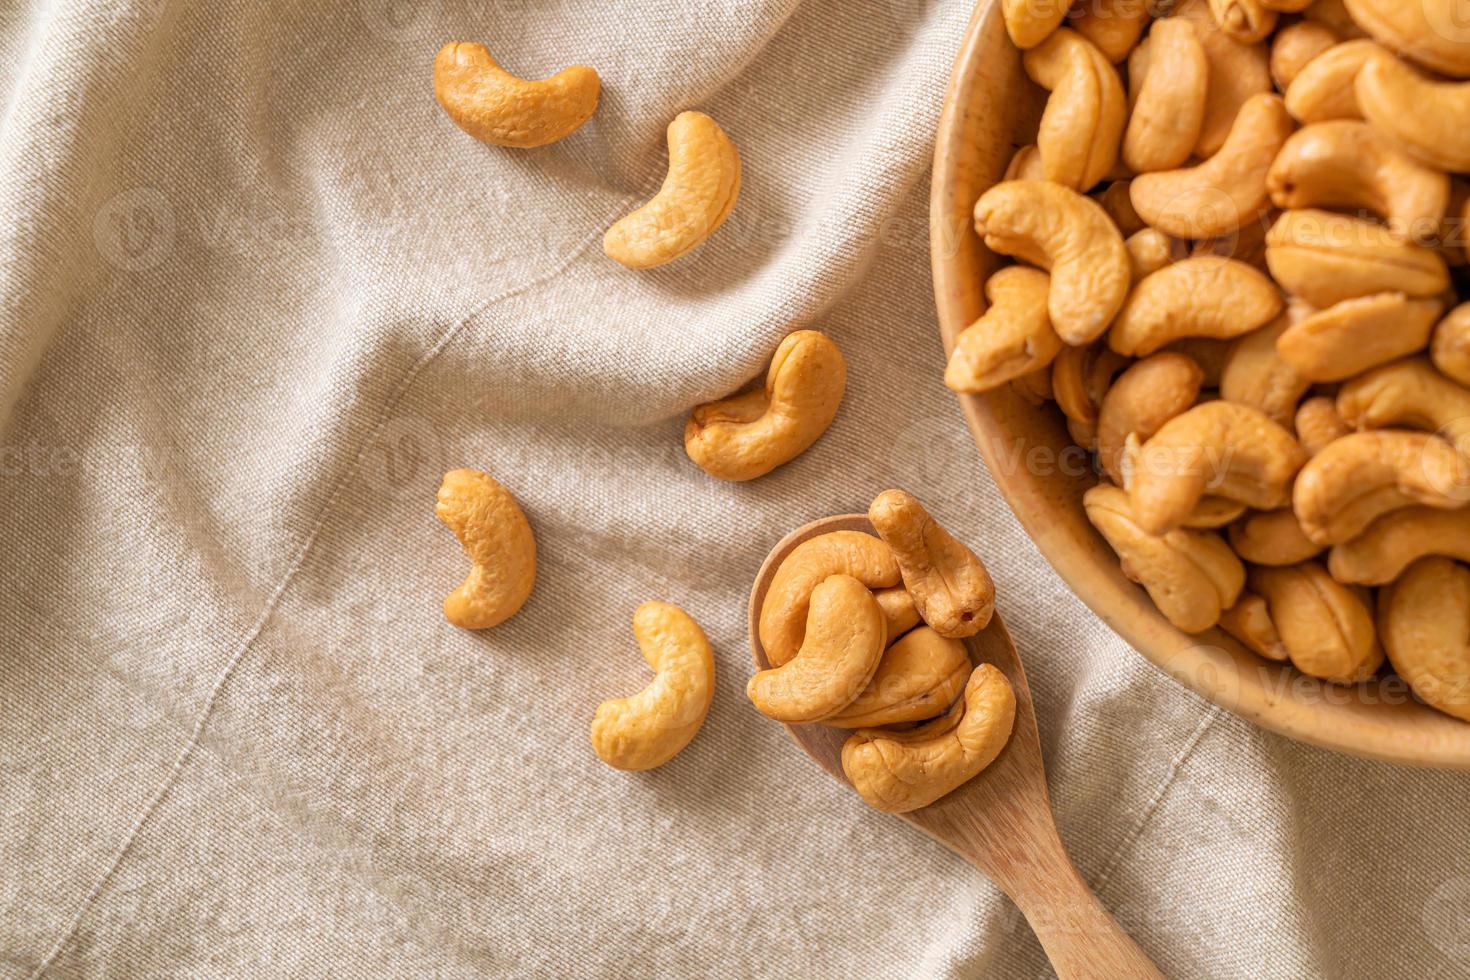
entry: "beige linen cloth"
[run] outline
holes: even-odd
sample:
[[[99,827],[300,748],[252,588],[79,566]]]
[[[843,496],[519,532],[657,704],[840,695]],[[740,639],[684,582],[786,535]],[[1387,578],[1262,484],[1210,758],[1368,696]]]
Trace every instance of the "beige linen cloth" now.
[[[1459,977],[1470,971],[1470,778],[1357,761],[1269,736],[1177,687],[1102,626],[1040,558],[999,497],[945,388],[928,274],[925,203],[931,142],[949,69],[970,11],[968,0],[9,0],[0,10],[0,541],[0,977],[640,975],[1045,977],[1050,970],[1025,922],[993,886],[959,860],[826,776],[745,701],[747,587],[770,544],[802,521],[858,508],[887,485],[905,485],[987,558],[1031,677],[1061,833],[1087,879],[1169,974],[1180,977]],[[835,426],[810,453],[758,483],[731,486],[705,477],[681,451],[684,412],[757,374],[784,333],[808,325],[830,332],[849,358],[851,387]],[[719,693],[702,734],[670,765],[637,776],[607,769],[589,750],[586,727],[599,700],[639,689],[649,678],[629,631],[633,608],[650,597],[683,605],[716,647]],[[649,274],[626,271],[601,255],[601,233],[662,180],[665,124],[691,106],[723,122],[745,158],[744,192],[729,224],[693,257]],[[576,60],[597,66],[606,89],[593,121],[561,144],[525,153],[481,145],[454,128],[431,97],[432,55],[449,39],[485,40],[513,71],[540,77]],[[529,605],[504,627],[476,635],[447,626],[438,604],[467,568],[457,542],[432,516],[439,474],[459,465],[488,469],[517,493],[539,535],[541,579]]]

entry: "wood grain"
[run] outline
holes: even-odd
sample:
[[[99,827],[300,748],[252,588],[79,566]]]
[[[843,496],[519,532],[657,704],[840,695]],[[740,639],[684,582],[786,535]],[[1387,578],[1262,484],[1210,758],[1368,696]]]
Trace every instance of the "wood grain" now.
[[[1060,978],[1119,979],[1161,977],[1132,939],[1122,930],[1076,871],[1059,838],[1052,816],[1033,704],[1024,669],[998,612],[987,629],[965,642],[974,663],[989,662],[1005,673],[1016,693],[1017,711],[1012,737],[995,761],[974,779],[929,806],[898,816],[935,838],[985,873],[1015,901],[1036,933]],[[757,575],[749,603],[749,636],[756,669],[770,667],[759,639],[759,613],[776,570],[795,546],[815,535],[843,529],[875,533],[865,515],[846,515],[813,522],[785,537],[773,549]],[[817,724],[785,726],[796,742],[834,777],[846,783],[839,752],[850,732]],[[865,805],[854,792],[854,805]]]
[[[1261,726],[1300,741],[1362,756],[1419,765],[1470,770],[1470,727],[1409,698],[1399,681],[1377,679],[1355,689],[1332,688],[1287,667],[1266,663],[1218,629],[1195,637],[1178,631],[1160,616],[1144,592],[1123,577],[1116,557],[1084,517],[1080,496],[1096,479],[1075,450],[1056,407],[1034,408],[1007,388],[985,396],[958,396],[974,438],[1005,498],[1041,551],[1078,596],[1134,648],[1193,691]],[[972,208],[981,193],[1000,179],[1015,147],[1032,142],[1045,94],[1030,84],[1021,69],[1019,54],[1006,36],[998,5],[988,2],[977,9],[952,75],[936,145],[931,193],[931,255],[941,335],[948,354],[958,334],[985,309],[981,286],[999,262],[973,231]]]

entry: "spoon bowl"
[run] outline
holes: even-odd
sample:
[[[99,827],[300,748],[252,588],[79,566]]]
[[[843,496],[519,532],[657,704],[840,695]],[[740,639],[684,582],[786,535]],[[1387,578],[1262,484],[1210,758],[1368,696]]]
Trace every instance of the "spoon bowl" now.
[[[897,816],[934,838],[981,870],[1016,902],[1036,933],[1061,978],[1161,977],[1157,970],[1100,903],[1073,866],[1057,834],[1051,810],[1032,699],[1023,666],[998,612],[984,631],[964,641],[973,663],[990,663],[1007,675],[1016,695],[1016,716],[1010,742],[982,773],[929,806]],[[777,543],[759,570],[749,600],[749,636],[756,669],[771,667],[759,638],[759,614],[776,571],[793,549],[809,538],[839,530],[875,533],[866,515],[850,514],[821,519],[798,528]],[[846,783],[839,753],[850,732],[817,723],[785,726],[797,744],[834,777]]]

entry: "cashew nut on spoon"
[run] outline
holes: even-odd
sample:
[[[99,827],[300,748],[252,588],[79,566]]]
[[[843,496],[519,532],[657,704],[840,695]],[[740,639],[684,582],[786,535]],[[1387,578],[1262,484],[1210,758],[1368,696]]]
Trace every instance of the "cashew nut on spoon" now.
[[[1016,900],[1032,924],[1060,976],[1096,976],[1161,977],[1074,872],[1053,826],[1029,685],[998,614],[984,630],[962,642],[982,673],[975,686],[984,697],[976,705],[1004,708],[994,693],[1000,689],[992,670],[1008,681],[1014,707],[1009,740],[982,772],[926,805],[896,815],[942,842],[977,867]],[[917,777],[912,793],[932,794],[925,771],[912,767],[920,752],[935,752],[947,762],[934,776],[953,779],[952,758],[975,759],[999,732],[998,717],[988,713],[971,716],[968,701],[935,723],[924,743],[884,749],[902,753],[902,770]],[[787,557],[807,539],[828,536],[835,531],[864,534],[872,529],[862,514],[824,519],[799,529],[777,544],[756,578],[750,602],[750,636],[757,669],[769,667],[760,638],[761,611],[769,606],[767,589]],[[851,731],[819,724],[789,726],[790,735],[832,776],[849,784],[841,753]],[[954,734],[964,724],[964,736]]]
[[[689,111],[680,113],[667,128],[669,158],[668,172],[660,191],[641,207],[617,221],[604,235],[605,255],[632,269],[649,269],[669,263],[693,251],[721,225],[733,210],[741,187],[741,162],[737,149],[721,127],[705,113]]]
[[[466,42],[451,42],[442,47],[435,59],[434,76],[436,98],[455,123],[472,136],[487,143],[520,148],[532,148],[558,141],[580,127],[595,111],[600,97],[600,81],[595,69],[576,64],[540,81],[528,81],[509,74],[496,63],[484,45]]]
[[[985,628],[993,614],[995,593],[989,571],[969,549],[952,537],[913,496],[899,489],[885,491],[873,500],[868,516],[883,542],[888,545],[900,569],[905,584],[925,622],[943,637],[960,638],[971,636]]]
[[[668,761],[692,740],[705,720],[714,694],[714,662],[710,646],[700,627],[679,607],[660,602],[648,602],[638,607],[633,618],[633,631],[645,659],[657,677],[640,692],[627,698],[604,701],[598,708],[591,726],[591,740],[595,753],[610,766],[633,771],[652,769]]]

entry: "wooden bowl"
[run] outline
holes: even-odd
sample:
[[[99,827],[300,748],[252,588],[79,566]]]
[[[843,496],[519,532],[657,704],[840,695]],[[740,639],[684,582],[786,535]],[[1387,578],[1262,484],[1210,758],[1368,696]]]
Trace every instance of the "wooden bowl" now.
[[[1034,407],[1007,388],[982,396],[959,395],[971,432],[999,488],[1036,545],[1081,599],[1134,648],[1187,687],[1256,724],[1301,741],[1357,755],[1415,765],[1470,769],[1470,726],[1415,701],[1399,678],[1387,675],[1353,688],[1334,687],[1258,657],[1220,630],[1189,636],[1170,625],[1157,611],[1145,592],[1122,576],[1117,557],[1085,518],[1080,497],[1095,481],[1090,465],[1074,446],[1056,406]],[[1000,179],[1016,147],[1032,142],[1045,95],[1025,78],[1018,52],[1007,38],[998,2],[984,2],[977,8],[953,72],[937,138],[931,195],[931,249],[939,324],[947,354],[959,333],[984,311],[983,282],[1000,263],[973,231],[972,209],[980,194]]]

